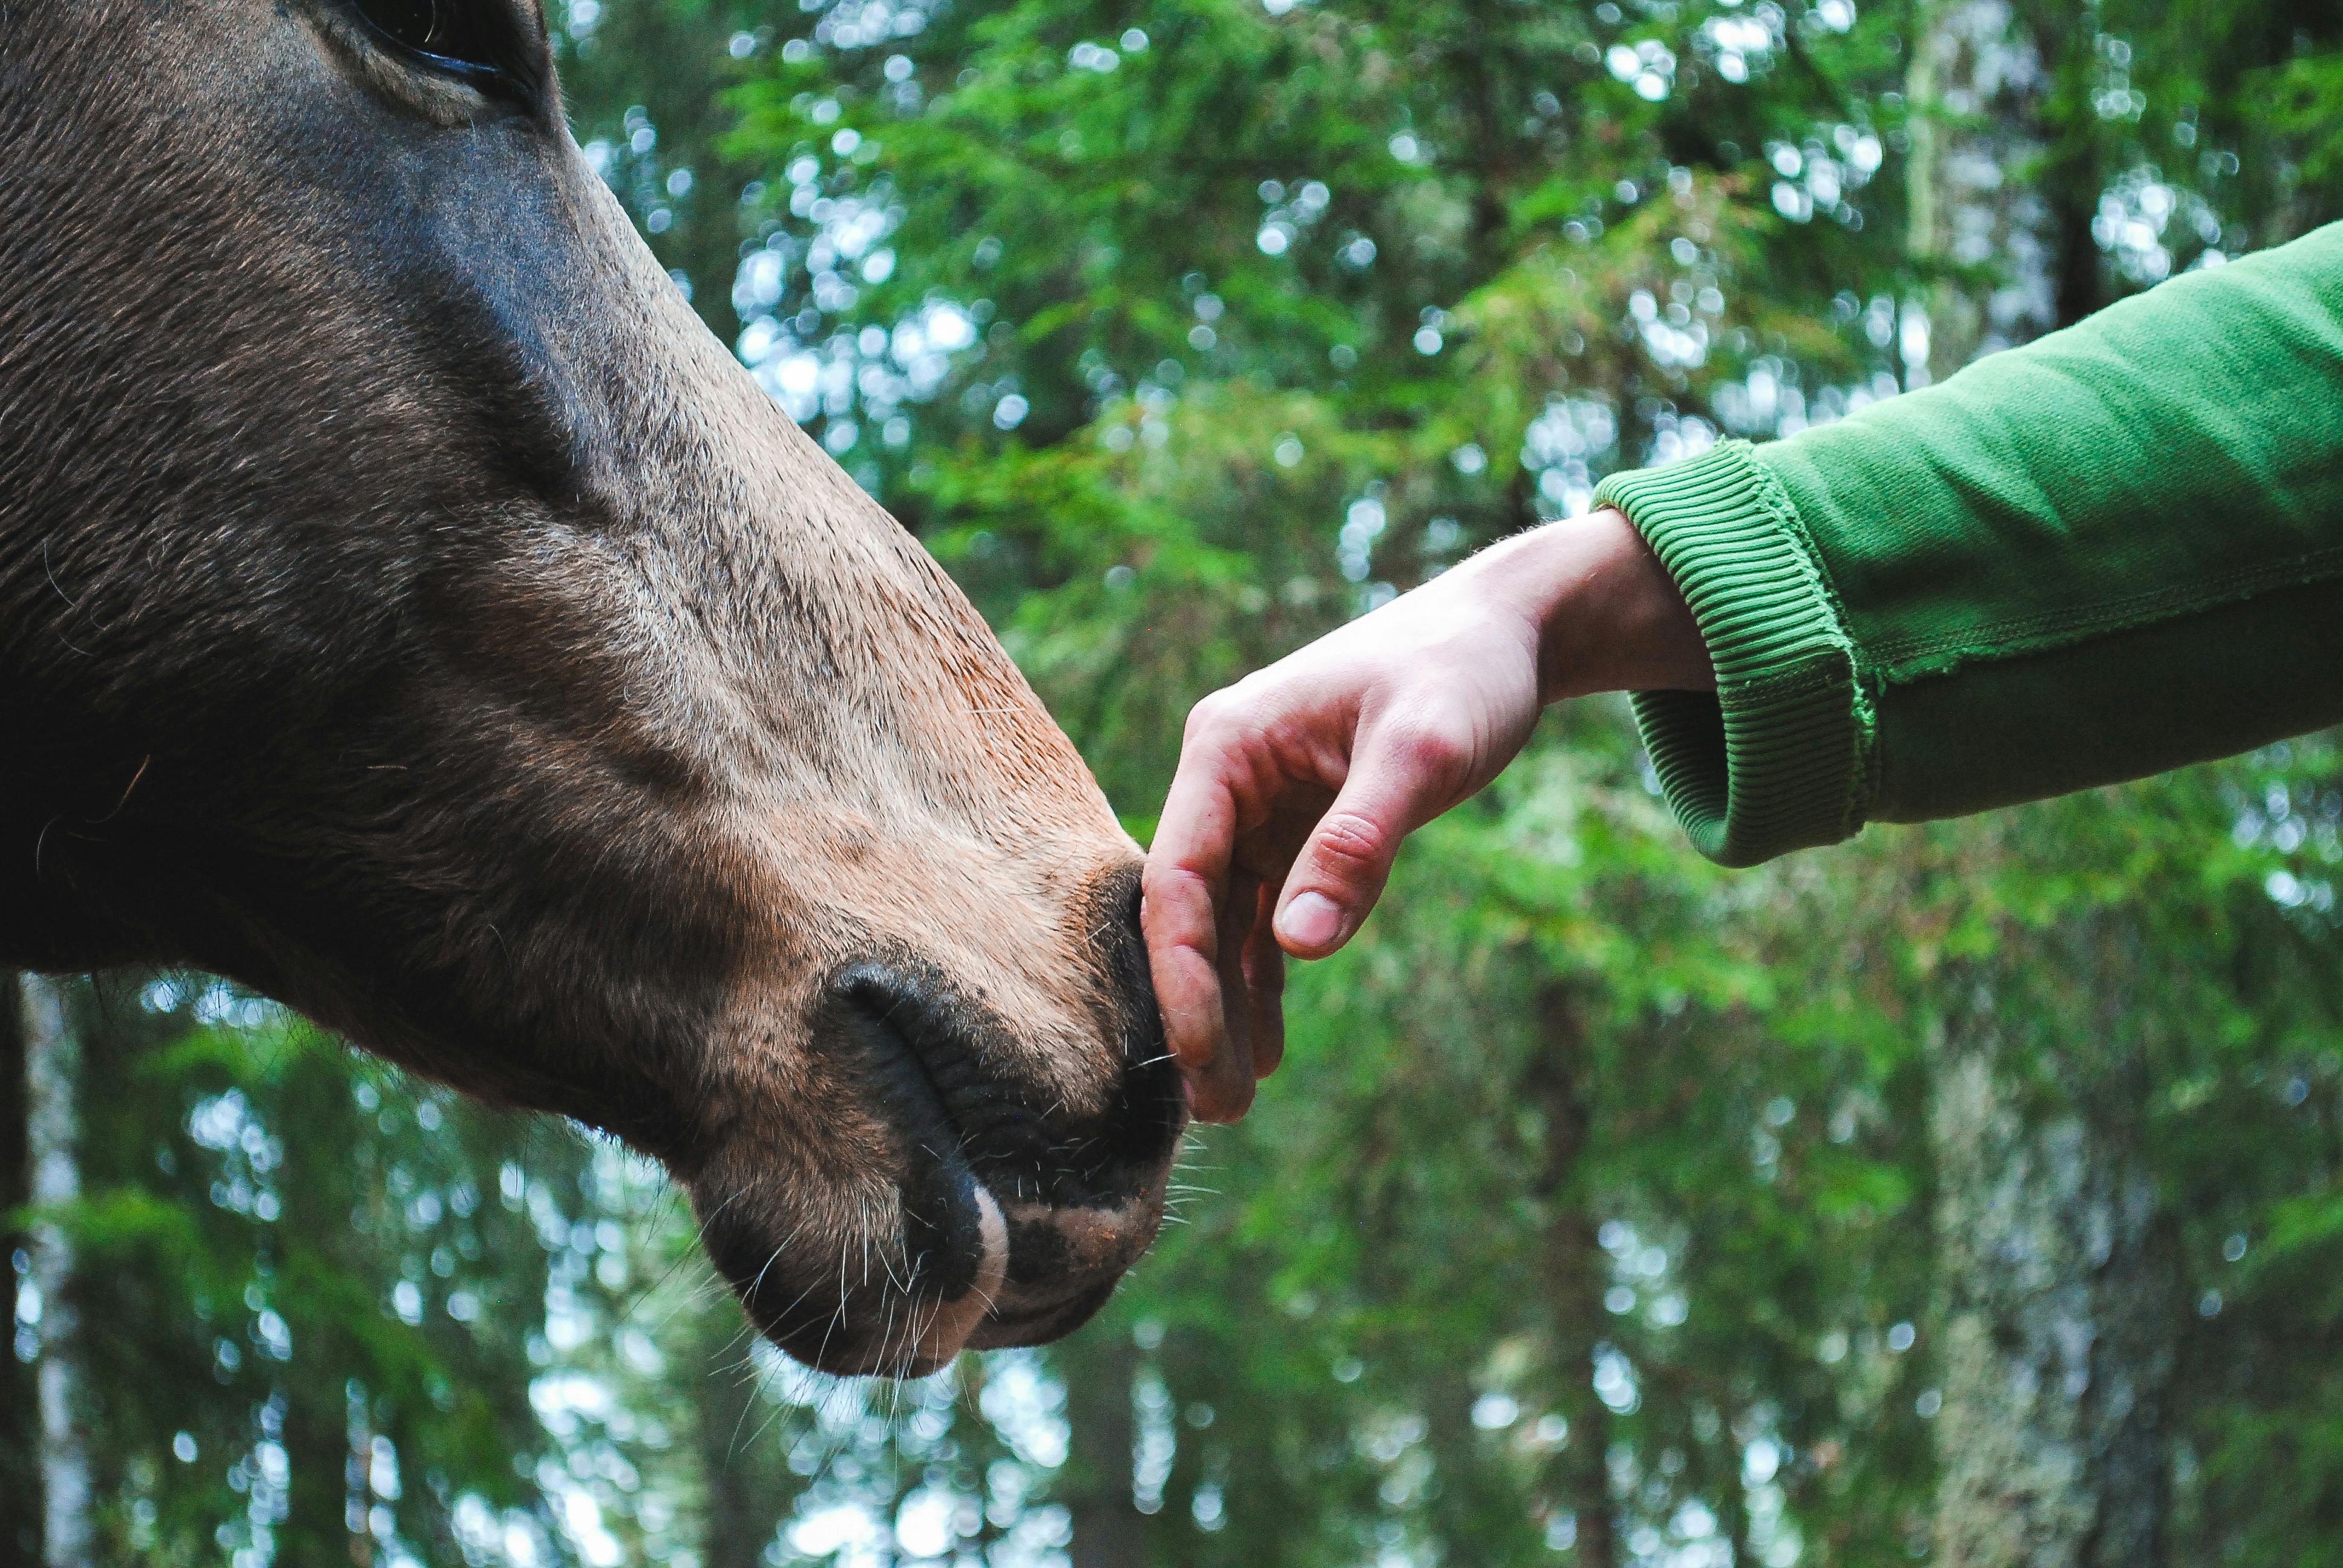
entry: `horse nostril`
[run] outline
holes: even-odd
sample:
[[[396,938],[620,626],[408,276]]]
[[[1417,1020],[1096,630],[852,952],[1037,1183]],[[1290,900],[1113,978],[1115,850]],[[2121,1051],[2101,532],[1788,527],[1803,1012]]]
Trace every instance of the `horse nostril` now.
[[[917,1064],[939,1094],[948,1099],[963,1090],[973,1073],[980,1040],[1000,1030],[988,1015],[956,1000],[950,988],[919,964],[865,962],[850,967],[838,976],[831,988],[834,1008],[850,1021],[860,1020],[860,1034],[885,1036]]]

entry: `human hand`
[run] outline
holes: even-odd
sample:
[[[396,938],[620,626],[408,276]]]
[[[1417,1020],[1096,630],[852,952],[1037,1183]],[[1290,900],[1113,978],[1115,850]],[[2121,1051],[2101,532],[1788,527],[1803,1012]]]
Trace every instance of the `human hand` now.
[[[1707,650],[1674,584],[1624,515],[1608,509],[1514,537],[1196,705],[1146,869],[1143,921],[1158,999],[1199,1120],[1235,1121],[1282,1053],[1282,959],[1327,957],[1349,940],[1379,897],[1403,837],[1483,788],[1522,749],[1545,703],[1597,690],[1713,687]]]

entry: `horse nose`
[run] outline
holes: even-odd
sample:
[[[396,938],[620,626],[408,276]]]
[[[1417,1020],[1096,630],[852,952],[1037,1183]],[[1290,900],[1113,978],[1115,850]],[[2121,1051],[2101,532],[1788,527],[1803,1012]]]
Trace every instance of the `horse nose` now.
[[[1185,1097],[1155,997],[1149,958],[1141,927],[1141,862],[1134,861],[1111,872],[1101,890],[1102,900],[1112,914],[1098,927],[1106,995],[1123,1066],[1125,1099],[1141,1113],[1131,1130],[1142,1144],[1151,1137],[1167,1149],[1185,1127]]]
[[[1152,990],[1150,963],[1141,927],[1141,863],[1116,866],[1096,882],[1089,903],[1092,940],[1104,981],[1103,998],[1112,1015],[1112,1031],[1120,1039],[1126,1070],[1138,1070],[1164,1050],[1164,1030]]]
[[[870,1143],[871,1170],[896,1190],[880,1212],[837,1222],[789,1201],[732,1205],[730,1193],[706,1192],[708,1247],[766,1333],[799,1360],[838,1372],[924,1371],[958,1350],[1049,1342],[1094,1314],[1155,1235],[1187,1107],[1154,1000],[1139,919],[1139,866],[1130,862],[1098,869],[1074,886],[1053,952],[1065,1011],[1033,1021],[1000,1010],[979,988],[902,944],[890,944],[833,972],[815,994],[813,1032]],[[810,1249],[795,1245],[808,1223],[829,1228]]]
[[[971,1335],[970,1345],[986,1349],[1048,1343],[1071,1332],[1099,1311],[1157,1232],[1172,1160],[1186,1124],[1186,1100],[1157,1009],[1140,922],[1139,865],[1117,867],[1094,883],[1087,926],[1101,985],[1097,1004],[1103,1030],[1118,1047],[1121,1078],[1108,1111],[1081,1139],[1085,1169],[1057,1172],[1050,1202],[1006,1204],[1009,1252],[1007,1278],[995,1306]]]

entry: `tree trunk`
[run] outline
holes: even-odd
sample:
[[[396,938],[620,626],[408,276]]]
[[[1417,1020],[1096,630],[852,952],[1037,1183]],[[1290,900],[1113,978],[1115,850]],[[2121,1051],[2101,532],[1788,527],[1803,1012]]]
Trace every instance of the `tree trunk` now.
[[[1596,1364],[1604,1329],[1604,1294],[1609,1260],[1598,1241],[1599,1223],[1587,1201],[1582,1168],[1593,1120],[1592,1065],[1577,1007],[1564,988],[1548,986],[1538,997],[1538,1049],[1524,1077],[1524,1089],[1544,1114],[1545,1150],[1535,1190],[1544,1210],[1544,1271],[1553,1309],[1552,1334],[1558,1370],[1557,1409],[1568,1424],[1567,1437],[1552,1462],[1551,1479],[1556,1506],[1571,1515],[1576,1568],[1618,1568],[1618,1546],[1609,1472],[1610,1412],[1594,1392]]]
[[[1732,1568],[1755,1568],[1760,1561],[1752,1539],[1752,1521],[1745,1474],[1745,1445],[1758,1434],[1744,1412],[1728,1412],[1723,1424],[1729,1442],[1732,1458],[1720,1484],[1719,1516],[1723,1534],[1729,1546]]]
[[[1936,1436],[1941,1466],[1935,1532],[1938,1561],[1953,1568],[2156,1563],[2164,1559],[2168,1466],[2162,1416],[2178,1331],[2173,1251],[2141,1149],[2147,1072],[2121,1008],[2145,960],[2139,942],[2084,914],[2036,940],[2013,934],[1994,960],[1964,977],[1937,1053],[1932,1114],[1943,1290],[1943,1402]],[[1928,375],[1941,379],[1978,356],[2077,320],[2101,304],[2100,259],[2089,228],[2101,181],[2087,91],[2095,28],[2087,18],[2021,0],[1926,0],[1912,59],[1911,251],[1930,274]],[[2060,983],[2084,996],[2080,1027],[2041,1027],[2064,1008],[2046,992]],[[2037,1026],[2016,1050],[2005,1026],[2030,1017]]]
[[[350,1327],[331,1312],[312,1313],[299,1292],[277,1298],[292,1337],[293,1356],[272,1383],[283,1412],[280,1439],[290,1465],[285,1512],[274,1533],[280,1562],[364,1564],[371,1552],[363,1503],[363,1468],[358,1497],[352,1495],[353,1425],[362,1424],[363,1404],[355,1409],[350,1374],[360,1360],[350,1342]],[[334,1256],[331,1238],[346,1231],[356,1191],[341,1168],[320,1168],[289,1175],[283,1184],[279,1235],[314,1239]],[[334,1128],[349,1102],[347,1080],[337,1065],[297,1060],[282,1083],[282,1113],[288,1127]],[[91,1033],[92,1053],[111,1045],[118,1051],[128,1042]]]
[[[2148,1073],[2118,1015],[2137,943],[2066,931],[2025,957],[2039,967],[2077,957],[2104,1025],[2069,1047],[2025,1041],[2026,1087],[1989,980],[1968,976],[1939,1050],[1932,1121],[1939,1188],[1937,1216],[1944,1287],[1936,1560],[1950,1568],[2148,1568],[2166,1560],[2170,1458],[2164,1427],[2180,1319],[2176,1245],[2140,1149]]]
[[[323,1388],[298,1381],[285,1392],[286,1411],[282,1440],[291,1462],[287,1513],[276,1533],[282,1560],[330,1565],[349,1563],[362,1568],[372,1560],[363,1506],[353,1508],[351,1423],[347,1413],[348,1402],[337,1380],[326,1377]],[[331,1361],[318,1353],[321,1347],[297,1340],[297,1352],[314,1363]]]
[[[41,1466],[45,1509],[45,1562],[49,1568],[89,1568],[93,1562],[92,1484],[81,1371],[75,1345],[71,1241],[56,1223],[45,1221],[35,1225],[31,1276],[42,1302],[36,1375],[42,1438]],[[75,1091],[79,1047],[68,1023],[64,995],[55,985],[36,976],[24,980],[30,1146],[33,1161],[33,1197],[44,1207],[71,1204],[80,1195]]]
[[[788,1434],[770,1430],[774,1412],[762,1397],[762,1379],[753,1371],[754,1350],[745,1365],[740,1359],[744,1323],[728,1292],[710,1306],[695,1309],[690,1350],[691,1388],[705,1498],[700,1544],[703,1568],[762,1568],[767,1552],[792,1507],[799,1486],[783,1462]]]
[[[1096,1343],[1081,1346],[1079,1358],[1070,1353],[1060,1363],[1068,1377],[1068,1411],[1072,1440],[1062,1495],[1072,1520],[1072,1568],[1143,1568],[1147,1561],[1145,1518],[1133,1504],[1132,1487],[1136,1425],[1133,1409],[1133,1387],[1140,1359],[1128,1335],[1101,1331]]]
[[[700,1557],[708,1568],[759,1568],[776,1525],[749,1483],[745,1456],[733,1446],[755,1433],[763,1418],[758,1408],[758,1381],[743,1372],[726,1371],[701,1376],[696,1383],[702,1467],[706,1496]]]
[[[354,1568],[373,1568],[377,1555],[368,1519],[371,1505],[372,1443],[371,1422],[363,1386],[352,1382],[345,1392],[350,1412],[346,1432],[347,1450],[345,1458],[344,1479],[350,1561]]]
[[[31,1563],[40,1561],[43,1549],[42,1432],[37,1374],[29,1353],[35,1342],[31,1332],[16,1325],[14,1310],[23,1283],[30,1280],[35,1243],[30,1230],[14,1220],[32,1201],[33,1176],[28,1070],[26,997],[17,976],[0,974],[0,1251],[7,1259],[8,1345],[0,1355],[0,1562]]]
[[[2039,52],[2005,0],[1924,0],[1906,85],[1911,112],[1909,176],[1909,249],[1935,280],[1926,296],[1929,338],[1923,379],[1942,379],[1980,356],[2029,339],[2056,325],[2060,272],[2046,236],[2054,230],[2048,207],[2025,177],[2046,155],[2041,107],[2048,81]]]

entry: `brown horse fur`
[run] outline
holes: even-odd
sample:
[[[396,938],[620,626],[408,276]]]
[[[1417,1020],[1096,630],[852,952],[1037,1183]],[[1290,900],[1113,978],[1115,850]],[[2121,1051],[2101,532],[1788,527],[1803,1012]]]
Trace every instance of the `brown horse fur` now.
[[[711,1252],[768,1333],[799,1357],[837,1371],[921,1372],[960,1348],[1053,1338],[1089,1314],[1153,1235],[1183,1114],[1134,930],[1138,857],[1081,762],[971,608],[930,559],[769,402],[696,320],[566,134],[534,0],[485,0],[529,55],[506,92],[488,95],[387,46],[360,22],[366,0],[11,0],[0,5],[0,963],[65,970],[127,960],[196,964],[239,979],[414,1068],[490,1100],[572,1115],[659,1157],[692,1192]]]

